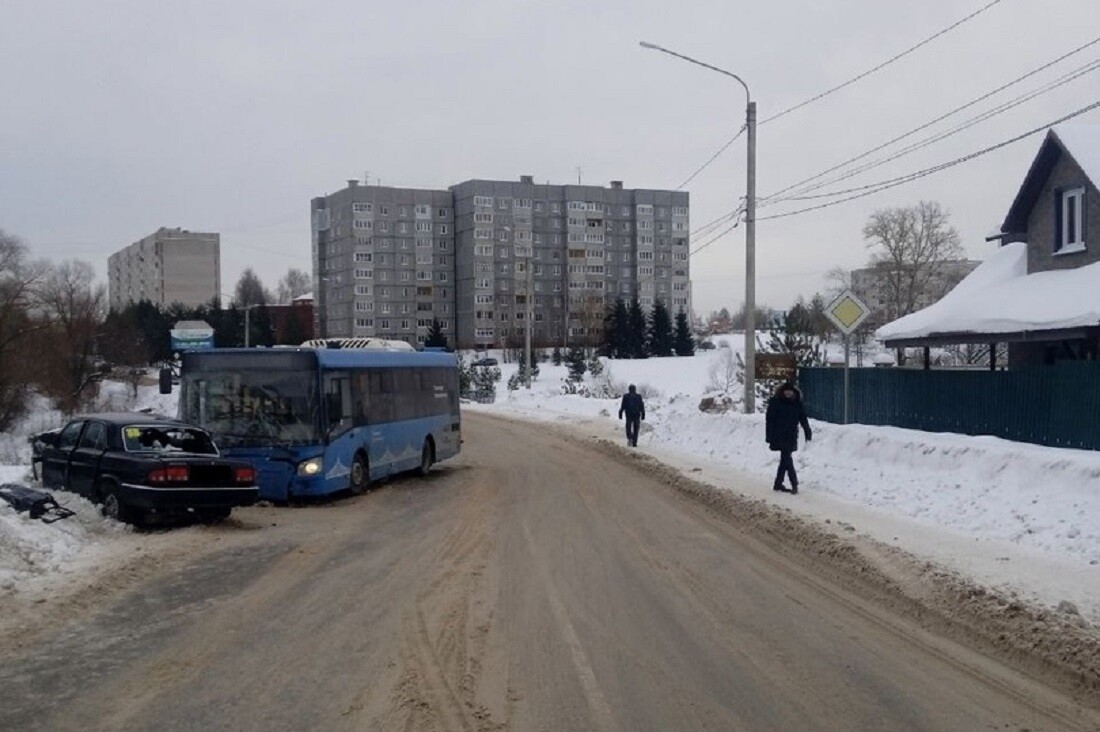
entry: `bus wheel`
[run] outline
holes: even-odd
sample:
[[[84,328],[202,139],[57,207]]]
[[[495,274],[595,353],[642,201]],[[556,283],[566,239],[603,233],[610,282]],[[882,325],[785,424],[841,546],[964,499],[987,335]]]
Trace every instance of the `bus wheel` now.
[[[369,482],[369,470],[366,458],[362,453],[358,453],[355,457],[350,472],[350,483],[349,487],[350,491],[353,495],[360,495],[367,489]]]
[[[419,474],[423,476],[428,474],[434,462],[434,448],[430,438],[425,438],[422,448],[422,453],[420,466],[418,470]]]

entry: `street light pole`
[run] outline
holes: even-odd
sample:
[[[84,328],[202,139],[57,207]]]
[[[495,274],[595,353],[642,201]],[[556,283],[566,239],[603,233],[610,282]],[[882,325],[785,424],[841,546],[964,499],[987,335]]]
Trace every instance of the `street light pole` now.
[[[744,411],[749,414],[755,412],[755,361],[756,339],[755,306],[755,219],[756,197],[755,193],[756,175],[756,107],[746,83],[736,74],[646,41],[640,41],[639,45],[645,49],[659,51],[735,79],[744,89],[746,96],[747,164],[747,182],[745,212],[746,234],[745,328],[744,362],[745,366],[744,391]]]
[[[244,347],[249,349],[250,345],[250,312],[252,308],[260,306],[257,304],[245,305],[245,312]]]
[[[527,289],[526,304],[525,350],[526,366],[526,372],[525,376],[529,381],[532,371],[532,339],[533,317],[533,278],[532,257],[529,255],[526,262],[526,291]]]

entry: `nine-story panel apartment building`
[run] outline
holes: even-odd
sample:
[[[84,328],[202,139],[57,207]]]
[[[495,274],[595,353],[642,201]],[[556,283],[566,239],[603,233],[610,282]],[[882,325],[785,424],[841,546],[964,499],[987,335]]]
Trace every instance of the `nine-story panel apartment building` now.
[[[537,347],[595,343],[600,338],[606,306],[620,296],[628,301],[636,296],[645,310],[661,299],[673,313],[689,310],[689,205],[687,192],[624,188],[615,180],[610,187],[536,184],[529,175],[515,181],[469,180],[443,192],[360,185],[352,180],[344,190],[313,201],[313,259],[318,323],[326,336],[397,338],[414,343],[423,341],[433,318],[439,320],[449,341],[461,348],[521,346],[529,308],[533,318],[532,340]],[[390,227],[383,231],[380,205],[387,206]],[[420,222],[420,227],[400,232],[392,227]],[[432,209],[430,230],[425,207]]]

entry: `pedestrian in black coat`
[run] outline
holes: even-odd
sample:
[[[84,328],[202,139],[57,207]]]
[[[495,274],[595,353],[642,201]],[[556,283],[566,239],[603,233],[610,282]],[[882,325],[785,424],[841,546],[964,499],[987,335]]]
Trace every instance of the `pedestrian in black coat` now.
[[[626,430],[628,445],[636,447],[640,423],[645,417],[645,409],[642,396],[636,392],[636,388],[632,383],[628,388],[628,393],[623,395],[619,412],[619,419],[623,419],[625,413],[626,419]]]
[[[766,440],[771,450],[780,452],[780,461],[773,489],[779,491],[785,490],[784,483],[784,473],[789,476],[791,485],[790,492],[795,495],[798,491],[798,479],[793,461],[792,453],[798,449],[798,426],[802,426],[807,443],[812,439],[812,432],[805,411],[800,392],[791,382],[784,382],[769,400],[766,415]]]

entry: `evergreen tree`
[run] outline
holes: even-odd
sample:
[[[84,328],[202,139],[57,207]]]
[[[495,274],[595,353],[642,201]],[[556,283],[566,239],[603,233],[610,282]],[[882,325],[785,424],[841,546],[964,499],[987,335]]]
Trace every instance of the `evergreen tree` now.
[[[271,314],[265,304],[260,306],[252,308],[248,318],[249,322],[249,346],[270,346],[274,344],[274,332]]]
[[[151,362],[165,361],[171,357],[171,348],[170,331],[174,323],[151,302],[147,300],[142,300],[132,306],[134,310],[134,317],[138,331],[147,348]]]
[[[562,364],[563,358],[560,347],[555,346],[552,352],[552,361],[555,366],[559,366]]]
[[[424,343],[424,347],[431,347],[448,348],[448,343],[447,339],[442,330],[442,323],[436,319],[433,318],[427,337]]]
[[[611,358],[630,358],[629,333],[629,313],[626,303],[622,298],[618,298],[609,308],[605,321],[605,330],[603,354]]]
[[[626,350],[624,357],[631,358],[648,358],[647,341],[647,327],[646,318],[638,300],[636,298],[631,301],[628,314],[627,338],[625,342]]]
[[[653,356],[661,357],[673,355],[673,331],[671,318],[667,308],[661,300],[656,300],[649,317],[647,338],[649,354]]]
[[[568,380],[576,383],[582,380],[587,369],[587,363],[584,349],[580,347],[571,347],[566,354],[564,360],[568,367],[569,371]]]
[[[294,306],[287,308],[286,317],[283,330],[280,341],[285,345],[299,345],[306,340],[307,330],[302,322],[303,312],[307,308],[301,308]]]
[[[675,318],[675,328],[673,348],[677,356],[690,356],[694,355],[695,349],[694,339],[691,332],[687,314],[681,309],[677,314]]]

